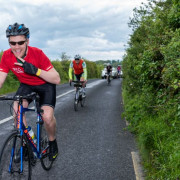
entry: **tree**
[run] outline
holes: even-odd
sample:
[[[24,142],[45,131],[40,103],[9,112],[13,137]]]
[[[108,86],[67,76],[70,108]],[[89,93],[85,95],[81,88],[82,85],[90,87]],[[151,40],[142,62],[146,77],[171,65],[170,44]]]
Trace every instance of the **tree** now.
[[[66,61],[70,59],[70,56],[67,55],[66,52],[62,52],[61,55],[61,59],[62,61]]]

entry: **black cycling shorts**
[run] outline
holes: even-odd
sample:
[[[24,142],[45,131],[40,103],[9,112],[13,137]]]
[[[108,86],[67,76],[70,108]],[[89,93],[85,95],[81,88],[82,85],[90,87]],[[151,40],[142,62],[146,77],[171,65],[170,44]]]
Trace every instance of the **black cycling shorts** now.
[[[79,74],[75,74],[76,80],[79,81],[80,81],[81,76],[82,78],[83,73]]]
[[[56,100],[56,85],[54,84],[48,83],[42,84],[44,85],[39,85],[35,86],[29,85],[22,83],[21,83],[16,93],[16,95],[26,95],[31,93],[34,92],[38,93],[38,94],[40,97],[40,106],[52,106],[50,107],[55,108]]]

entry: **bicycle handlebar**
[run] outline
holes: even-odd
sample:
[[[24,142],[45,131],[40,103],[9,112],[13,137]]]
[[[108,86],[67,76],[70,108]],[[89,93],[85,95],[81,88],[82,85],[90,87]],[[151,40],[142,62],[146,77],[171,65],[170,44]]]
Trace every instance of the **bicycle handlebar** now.
[[[86,81],[73,81],[75,80],[71,81],[69,83],[71,87],[71,83],[73,82],[77,84],[82,84]]]
[[[43,113],[43,111],[40,107],[39,102],[40,98],[38,94],[34,92],[31,93],[26,95],[20,96],[21,95],[11,96],[0,96],[0,101],[3,100],[10,100],[22,102],[23,99],[30,100],[35,100],[34,104],[35,104],[36,109],[38,113]]]
[[[84,83],[86,81],[72,81],[72,82],[77,83],[81,84],[79,83]]]
[[[14,97],[15,96],[0,96],[0,100],[15,100]]]
[[[21,95],[11,96],[0,96],[0,100],[15,100],[19,101],[23,99],[32,100],[36,99],[37,101],[39,97],[39,95],[34,92],[31,93],[26,95],[20,96]]]

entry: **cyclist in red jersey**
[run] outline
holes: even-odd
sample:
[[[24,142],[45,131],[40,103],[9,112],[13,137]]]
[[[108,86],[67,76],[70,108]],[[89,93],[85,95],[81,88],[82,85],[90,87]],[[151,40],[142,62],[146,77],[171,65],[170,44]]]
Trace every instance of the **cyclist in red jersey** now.
[[[118,77],[120,77],[121,66],[119,64],[117,68]]]
[[[57,157],[58,153],[58,148],[56,138],[56,120],[54,116],[54,111],[56,100],[56,84],[60,84],[60,78],[59,73],[55,70],[47,56],[43,52],[43,51],[37,48],[29,46],[29,29],[22,24],[16,23],[12,25],[9,25],[6,31],[6,37],[8,38],[10,49],[3,52],[2,58],[0,64],[0,88],[1,88],[6,79],[7,75],[10,70],[14,73],[20,82],[20,86],[17,91],[15,95],[24,95],[28,94],[32,92],[37,92],[40,97],[40,103],[41,107],[45,112],[42,114],[46,129],[48,133],[49,137],[50,152],[49,159],[53,161]],[[28,107],[29,103],[31,103],[24,99],[23,104],[24,107]],[[18,110],[18,103],[14,101],[14,107],[16,113]],[[27,124],[25,117],[24,119],[25,126]]]
[[[83,86],[83,91],[85,94],[85,86],[87,82],[87,70],[85,61],[82,58],[81,60],[81,56],[77,54],[77,56],[76,54],[73,61],[71,61],[69,68],[69,82],[72,82],[72,71],[74,71],[74,79],[80,81],[84,81]]]

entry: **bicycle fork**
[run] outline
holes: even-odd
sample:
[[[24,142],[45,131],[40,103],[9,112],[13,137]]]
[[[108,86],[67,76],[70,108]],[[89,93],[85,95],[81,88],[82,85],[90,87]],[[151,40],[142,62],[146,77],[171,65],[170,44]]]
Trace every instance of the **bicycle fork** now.
[[[11,151],[11,155],[9,167],[9,171],[11,174],[12,164],[14,157],[15,149],[16,141],[16,137],[13,142],[12,150]]]
[[[20,153],[19,151],[20,155],[20,169],[19,173],[22,174],[23,172],[23,127],[22,129],[23,116],[21,115],[23,112],[23,108],[20,104],[18,108],[17,119],[16,126],[20,131]],[[9,172],[12,173],[12,166],[16,150],[18,147],[16,146],[17,140],[17,136],[14,137],[16,138],[14,138],[12,147],[11,151],[11,155],[9,167]]]

